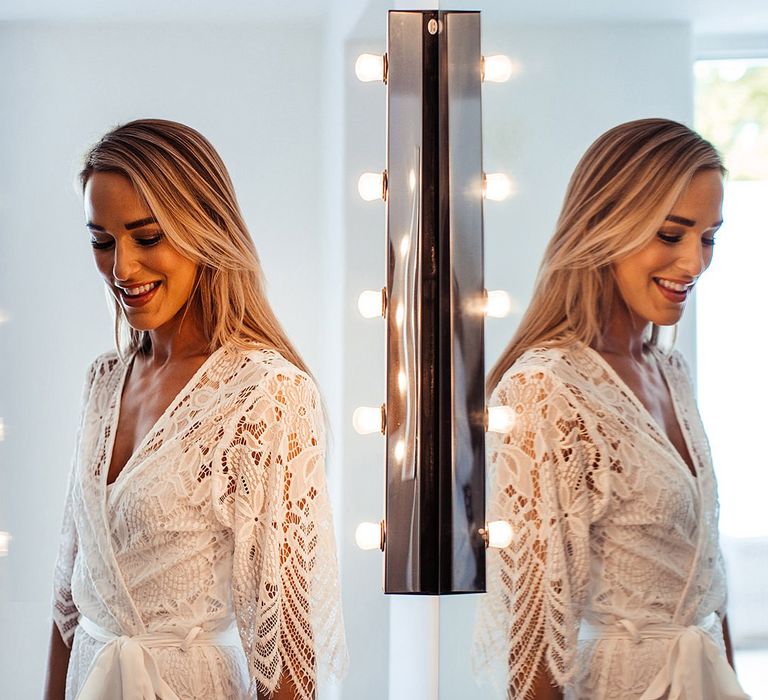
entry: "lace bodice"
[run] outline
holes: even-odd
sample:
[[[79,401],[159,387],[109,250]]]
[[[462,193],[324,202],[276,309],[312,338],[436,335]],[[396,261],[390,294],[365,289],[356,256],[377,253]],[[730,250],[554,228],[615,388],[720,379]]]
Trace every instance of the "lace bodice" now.
[[[714,610],[722,611],[725,603],[725,574],[718,546],[716,490],[708,445],[695,404],[688,372],[679,353],[654,354],[671,393],[676,415],[698,475],[694,476],[656,422],[608,364],[589,347],[528,350],[501,379],[489,404],[511,406],[517,418],[509,434],[487,436],[491,485],[488,520],[509,519],[515,535],[510,547],[488,552],[488,592],[480,603],[473,655],[478,676],[496,675],[512,697],[525,698],[543,656],[554,680],[567,689],[566,698],[639,698],[665,658],[666,640],[651,640],[639,646],[625,640],[577,641],[580,621],[609,625],[623,619],[646,623],[690,625]],[[711,634],[722,644],[719,622]]]
[[[70,480],[55,585],[55,619],[66,642],[74,641],[67,693],[74,698],[99,644],[85,634],[75,634],[81,613],[108,630],[129,636],[199,626],[209,630],[235,618],[243,648],[158,649],[154,654],[168,684],[183,698],[239,698],[256,695],[257,683],[272,691],[282,673],[291,677],[306,699],[312,697],[319,675],[340,676],[345,668],[346,656],[331,513],[324,476],[324,421],[319,396],[312,380],[273,351],[236,349],[224,346],[211,355],[162,416],[132,456],[107,495],[106,481],[126,366],[112,353],[100,357],[90,369],[74,466]]]

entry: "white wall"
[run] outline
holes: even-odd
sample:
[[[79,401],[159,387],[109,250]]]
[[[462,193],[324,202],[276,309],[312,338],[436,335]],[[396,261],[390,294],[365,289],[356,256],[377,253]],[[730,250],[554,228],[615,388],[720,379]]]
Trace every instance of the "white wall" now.
[[[321,26],[292,22],[268,26],[253,24],[0,24],[0,306],[11,319],[0,327],[0,413],[5,423],[6,440],[0,445],[0,529],[13,535],[9,556],[0,559],[0,698],[32,698],[40,696],[50,619],[49,605],[52,571],[82,383],[89,360],[112,345],[111,325],[101,284],[93,267],[79,199],[71,185],[84,149],[112,125],[142,116],[157,116],[187,122],[211,139],[228,165],[265,269],[271,300],[292,337],[318,375],[330,402],[338,403],[338,384],[324,379],[333,373],[332,358],[339,353],[340,337],[326,334],[328,280],[338,280],[337,264],[323,255],[325,232],[319,174],[322,164],[321,76],[315,68],[322,46]]]
[[[523,310],[528,303],[543,250],[553,231],[570,174],[588,145],[608,128],[631,119],[655,116],[668,117],[692,124],[692,70],[689,28],[680,24],[639,25],[635,24],[599,25],[595,24],[524,26],[495,22],[492,11],[483,12],[482,48],[485,55],[504,53],[520,63],[520,75],[506,84],[486,84],[483,88],[484,168],[486,172],[506,172],[515,179],[518,194],[504,202],[485,202],[486,288],[508,290]],[[468,659],[476,596],[457,596],[440,599],[440,699],[494,697],[486,686],[482,692],[471,677]],[[510,338],[520,318],[519,314],[503,319],[489,319],[486,325],[487,368],[494,362]],[[680,344],[690,353],[693,344],[681,337]],[[688,322],[695,315],[688,309]]]

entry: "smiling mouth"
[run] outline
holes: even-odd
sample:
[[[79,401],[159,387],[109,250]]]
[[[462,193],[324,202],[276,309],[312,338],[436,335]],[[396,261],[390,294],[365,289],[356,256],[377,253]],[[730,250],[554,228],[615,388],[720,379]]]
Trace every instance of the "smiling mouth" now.
[[[155,289],[160,285],[159,281],[149,283],[126,288],[118,287],[122,295],[131,298],[139,297]]]
[[[681,293],[685,293],[693,287],[693,283],[686,284],[675,282],[654,276],[654,281],[660,286],[671,291]]]
[[[122,303],[128,307],[141,307],[148,303],[154,296],[161,283],[159,280],[154,282],[133,286],[126,288],[120,287],[116,287],[119,293],[119,297]]]
[[[686,283],[676,282],[662,278],[654,277],[653,279],[663,296],[674,303],[681,303],[685,301],[689,293],[694,286],[694,282]]]

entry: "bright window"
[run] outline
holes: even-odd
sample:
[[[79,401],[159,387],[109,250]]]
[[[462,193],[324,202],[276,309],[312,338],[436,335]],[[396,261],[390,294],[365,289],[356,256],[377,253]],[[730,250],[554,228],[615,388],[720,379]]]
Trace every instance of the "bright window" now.
[[[768,473],[768,450],[761,440],[768,435],[768,250],[768,60],[723,60],[696,62],[696,128],[722,152],[729,172],[724,205],[724,225],[717,235],[713,264],[697,286],[697,359],[699,402],[711,445],[719,484],[721,539],[728,569],[729,587],[729,621],[736,654],[736,666],[744,688],[755,700],[768,697]]]

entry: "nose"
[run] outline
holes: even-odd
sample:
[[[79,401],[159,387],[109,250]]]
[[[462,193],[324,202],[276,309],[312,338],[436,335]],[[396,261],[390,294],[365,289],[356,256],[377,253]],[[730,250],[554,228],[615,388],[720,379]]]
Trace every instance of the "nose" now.
[[[711,249],[706,247],[697,236],[689,236],[681,250],[681,254],[678,263],[682,271],[694,278],[698,277],[705,271],[709,264],[711,257]]]
[[[112,271],[113,279],[118,282],[125,282],[131,280],[138,267],[138,260],[135,252],[130,244],[125,242],[115,242]]]

